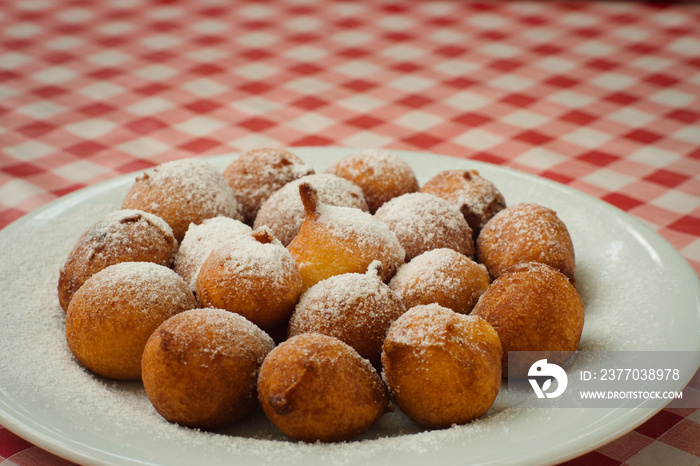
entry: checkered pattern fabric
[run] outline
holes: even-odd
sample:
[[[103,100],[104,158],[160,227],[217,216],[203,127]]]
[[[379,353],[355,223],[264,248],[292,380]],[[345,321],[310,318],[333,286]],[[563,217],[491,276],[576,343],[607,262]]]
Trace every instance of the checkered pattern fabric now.
[[[494,163],[556,180],[611,203],[648,224],[675,247],[700,273],[700,5],[691,3],[573,2],[426,0],[268,0],[263,2],[214,0],[105,0],[27,0],[3,3],[0,13],[0,228],[28,212],[76,189],[175,158],[236,152],[263,146],[340,146],[419,150]],[[665,410],[629,434],[572,462],[576,464],[698,464],[700,460],[700,410]],[[0,456],[10,464],[62,464],[60,460],[0,428]]]

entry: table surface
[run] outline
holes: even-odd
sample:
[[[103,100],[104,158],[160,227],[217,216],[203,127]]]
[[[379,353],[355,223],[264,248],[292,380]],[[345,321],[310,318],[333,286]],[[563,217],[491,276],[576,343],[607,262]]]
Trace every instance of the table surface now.
[[[178,158],[239,152],[259,147],[332,146],[416,150],[494,163],[546,177],[607,201],[646,223],[668,241],[700,273],[700,4],[650,4],[631,2],[508,2],[363,0],[353,1],[269,0],[264,2],[119,0],[26,0],[4,3],[0,13],[0,227],[69,192],[129,172]],[[700,409],[665,409],[627,435],[575,460],[570,464],[691,465],[700,464]],[[0,463],[64,465],[62,460],[0,427]],[[697,373],[690,386],[700,389]]]

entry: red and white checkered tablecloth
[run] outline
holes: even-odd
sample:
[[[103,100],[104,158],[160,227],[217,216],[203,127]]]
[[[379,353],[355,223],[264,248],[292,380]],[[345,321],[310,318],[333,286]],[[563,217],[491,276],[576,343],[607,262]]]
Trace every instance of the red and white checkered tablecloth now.
[[[176,158],[237,152],[261,146],[341,146],[417,150],[495,163],[552,179],[604,200],[642,220],[677,249],[696,271],[700,273],[700,3],[654,4],[631,2],[480,2],[461,0],[267,0],[263,2],[215,0],[162,1],[152,0],[23,0],[2,2],[0,9],[0,228],[40,206],[84,186]],[[616,465],[700,464],[700,409],[665,409],[629,434],[571,462],[577,464]],[[0,463],[63,465],[63,461],[0,427]],[[700,390],[700,376],[690,383]]]

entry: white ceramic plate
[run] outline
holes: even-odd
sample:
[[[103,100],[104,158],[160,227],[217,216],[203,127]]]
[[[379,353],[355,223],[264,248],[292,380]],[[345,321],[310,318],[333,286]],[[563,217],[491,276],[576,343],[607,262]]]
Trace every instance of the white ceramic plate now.
[[[487,416],[468,425],[437,431],[424,431],[398,413],[386,415],[377,426],[357,440],[336,445],[304,444],[287,441],[260,414],[221,433],[205,433],[168,424],[154,412],[139,383],[115,383],[92,376],[74,362],[63,339],[63,315],[56,298],[57,272],[81,233],[103,215],[118,208],[134,178],[133,174],[93,186],[64,197],[20,219],[0,232],[0,423],[39,446],[76,462],[103,464],[305,464],[403,464],[553,464],[583,454],[633,429],[655,413],[649,409],[516,409],[505,406],[506,386]],[[569,227],[577,254],[577,286],[586,306],[586,321],[581,346],[583,350],[700,350],[700,288],[697,275],[672,247],[643,224],[607,204],[569,188],[533,176],[482,163],[427,154],[394,151],[412,165],[421,183],[447,168],[475,168],[500,188],[510,205],[520,201],[536,202],[554,208]],[[321,172],[350,149],[298,148],[293,150]],[[699,362],[689,361],[689,374],[667,389],[678,390],[686,384]],[[221,156],[209,160],[222,170],[235,156]]]

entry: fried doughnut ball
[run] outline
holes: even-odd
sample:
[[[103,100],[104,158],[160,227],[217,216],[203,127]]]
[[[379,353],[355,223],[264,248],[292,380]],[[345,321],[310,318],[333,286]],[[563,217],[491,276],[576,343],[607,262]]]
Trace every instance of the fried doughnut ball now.
[[[472,231],[467,222],[458,209],[447,201],[431,194],[419,193],[409,193],[394,198],[382,205],[374,214],[376,218],[386,224],[395,234],[406,252],[406,263],[426,251],[439,248],[449,248],[461,253],[470,258],[474,257],[475,248],[472,236]]]
[[[483,318],[460,314],[435,304],[417,306],[409,310],[391,325],[383,347],[382,362],[385,380],[393,397],[401,410],[414,421],[429,428],[445,428],[457,424],[464,424],[481,416],[491,407],[500,389],[502,348],[496,332]]]
[[[425,252],[400,268],[389,284],[390,288],[401,298],[407,309],[418,305],[435,303],[462,314],[469,314],[490,284],[488,272],[484,266],[451,249],[441,248]]]
[[[336,442],[349,440],[364,432],[377,422],[389,408],[388,393],[378,374],[369,362],[348,345],[333,337],[315,333],[306,333],[293,337],[277,346],[263,362],[258,379],[258,391],[259,399],[265,413],[271,422],[284,433],[294,439],[309,442]]]
[[[320,202],[317,191],[310,184],[300,183],[299,190],[306,216],[299,233],[287,248],[298,263],[302,277],[304,291],[320,281],[335,275],[346,273],[363,273],[375,259],[382,263],[380,274],[383,281],[388,281],[404,262],[405,252],[395,235],[387,226],[368,213],[358,209],[326,205]]]
[[[186,311],[170,318],[158,327],[148,340],[143,353],[142,361],[143,383],[146,394],[156,410],[167,420],[185,426],[210,430],[226,426],[243,418],[258,406],[256,385],[259,368],[266,355],[273,349],[274,343],[268,335],[248,320],[237,314],[222,310],[209,308]]]
[[[369,211],[373,213],[383,204],[393,198],[404,194],[419,191],[419,185],[414,172],[408,163],[393,153],[379,149],[365,149],[350,155],[343,157],[325,171],[331,173],[354,182],[362,188],[369,207]]]
[[[482,317],[492,325],[500,337],[504,351],[502,364],[504,376],[526,377],[529,366],[538,359],[545,358],[553,364],[562,364],[578,348],[584,324],[584,304],[575,288],[565,276],[554,268],[540,263],[530,262],[517,264],[504,272],[491,285],[478,302],[471,314]],[[508,367],[508,351],[541,352],[536,359],[519,358],[517,367]]]
[[[268,228],[259,228],[249,235],[244,235],[236,241],[229,242],[213,251],[201,266],[196,285],[196,295],[203,306],[223,309],[240,314],[265,330],[273,328],[290,317],[302,291],[302,279],[298,266],[291,254],[274,237]]]
[[[174,257],[173,268],[189,284],[192,291],[196,291],[196,282],[199,269],[211,252],[218,247],[230,241],[236,240],[239,236],[252,233],[252,229],[241,221],[228,217],[214,217],[205,220],[200,224],[191,223]]]
[[[305,211],[299,195],[299,184],[304,183],[311,185],[318,193],[319,199],[327,205],[353,207],[365,211],[369,210],[367,203],[360,187],[349,181],[331,174],[313,174],[292,181],[270,196],[268,200],[262,205],[254,222],[254,229],[265,225],[272,230],[275,236],[283,245],[288,246],[298,233],[305,218]]]
[[[391,323],[406,311],[404,304],[388,286],[380,280],[378,270],[379,262],[375,261],[366,274],[351,273],[333,276],[316,284],[304,293],[296,307],[289,324],[289,336],[313,332],[320,333],[338,338],[352,347],[364,358],[369,360],[375,367],[379,367],[382,344]]]
[[[304,176],[314,173],[314,169],[296,155],[286,149],[264,148],[258,148],[246,152],[231,162],[222,173],[233,190],[237,199],[241,203],[245,222],[252,225],[261,206],[271,195],[289,182]]]
[[[516,263],[532,261],[544,263],[558,269],[574,283],[575,277],[575,259],[573,243],[566,227],[554,210],[534,203],[520,203],[504,209],[494,216],[483,228],[477,240],[477,257],[487,268],[492,278],[496,278],[505,270]]]
[[[177,242],[169,225],[158,216],[138,210],[126,209],[108,214],[93,225],[80,237],[60,271],[58,285],[58,294],[61,307],[66,311],[72,296],[90,276],[111,265],[122,262],[152,262],[168,267],[177,248]]]
[[[483,227],[495,214],[507,206],[503,195],[493,183],[481,176],[477,170],[452,169],[443,171],[439,173],[425,183],[421,189],[421,192],[432,194],[447,200],[458,207],[469,224],[476,238]]]
[[[167,162],[145,171],[143,175],[139,176],[126,194],[121,207],[139,209],[156,214],[165,220],[171,227],[177,240],[182,241],[190,223],[200,224],[204,219],[219,216],[225,216],[243,220],[241,206],[224,177],[212,166],[204,160],[191,158]]]
[[[146,342],[155,329],[167,319],[181,312],[199,307],[197,301],[182,278],[169,268],[157,264],[145,262],[122,262],[108,267],[90,277],[74,295],[68,307],[65,324],[66,339],[71,352],[83,366],[95,373],[108,378],[130,380],[138,380],[141,376],[141,357]]]

